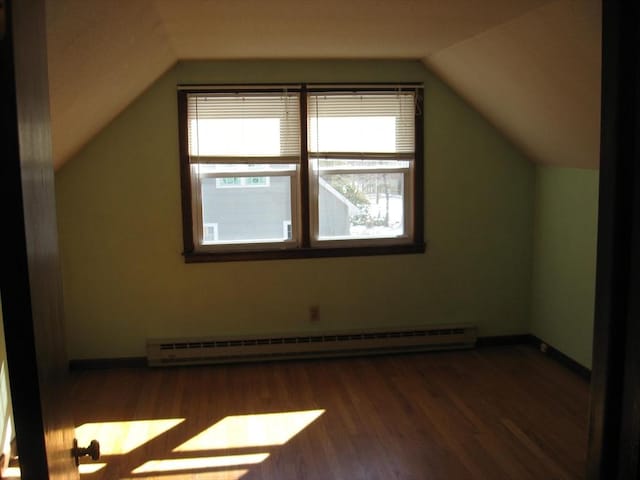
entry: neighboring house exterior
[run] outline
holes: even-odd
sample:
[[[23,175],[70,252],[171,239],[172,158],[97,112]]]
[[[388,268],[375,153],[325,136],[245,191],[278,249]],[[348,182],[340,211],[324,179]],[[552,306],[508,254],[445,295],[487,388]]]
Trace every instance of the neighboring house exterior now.
[[[291,222],[292,217],[290,196],[291,192],[290,177],[281,176],[241,177],[209,178],[202,179],[203,231],[204,241],[209,243],[243,240],[285,240],[292,237]],[[319,182],[319,201],[321,205],[319,222],[321,237],[331,237],[346,236],[350,234],[350,217],[359,213],[359,209],[343,195],[321,178]]]
[[[320,177],[319,182],[320,190],[318,200],[321,207],[319,210],[319,237],[337,237],[350,235],[351,217],[361,212],[360,209],[327,182]]]

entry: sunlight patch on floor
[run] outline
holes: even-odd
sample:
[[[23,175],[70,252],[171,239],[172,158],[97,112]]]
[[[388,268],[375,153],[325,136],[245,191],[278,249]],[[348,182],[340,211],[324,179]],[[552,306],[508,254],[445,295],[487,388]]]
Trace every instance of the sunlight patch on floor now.
[[[91,464],[79,464],[78,469],[80,474],[92,474],[97,472],[103,468],[108,464],[104,463],[93,463]],[[17,479],[21,478],[21,472],[19,467],[8,467],[4,472],[3,479]]]
[[[108,465],[105,463],[92,463],[90,464],[80,464],[78,467],[80,475],[81,474],[90,474],[95,473]]]
[[[146,475],[126,478],[122,478],[119,480],[186,480],[187,478],[192,480],[238,480],[250,470],[227,470],[211,472],[207,472],[189,473],[187,477],[186,477],[184,473],[174,474],[166,474],[164,473],[159,476],[152,474],[148,476]]]
[[[257,454],[238,455],[209,457],[171,459],[163,460],[151,460],[138,467],[130,472],[134,474],[160,472],[168,472],[182,470],[189,471],[210,468],[257,464],[265,460],[270,455],[267,453],[261,453]]]
[[[21,478],[21,474],[20,469],[19,467],[8,467],[3,473],[3,479],[17,479]]]
[[[258,447],[283,445],[323,414],[326,410],[318,409],[319,410],[298,411],[262,414],[228,416],[218,422],[173,450],[175,452],[198,451],[218,449]]]
[[[236,470],[226,470],[210,472],[201,472],[190,474],[189,478],[200,480],[238,480],[250,470],[244,469],[238,469]],[[96,473],[107,465],[103,463],[97,464],[80,464],[79,471],[81,475]],[[2,479],[11,480],[21,478],[20,467],[10,467],[5,470]],[[162,473],[161,480],[185,480],[185,473],[175,474],[168,474]],[[149,480],[157,477],[155,472],[150,476],[137,476],[134,478],[123,478],[119,480]]]
[[[221,449],[263,447],[284,445],[323,414],[325,409],[228,416],[175,448],[172,452],[202,452]],[[219,470],[224,468],[258,464],[269,458],[269,453],[256,453],[225,456],[212,456],[193,458],[161,459],[148,461],[130,472],[137,479],[150,479],[160,475],[163,480],[177,480],[185,478],[185,471],[191,477],[200,480],[238,480],[250,470],[245,469]],[[86,423],[76,428],[76,435],[79,445],[88,445],[94,438],[100,442],[101,455],[124,455],[159,436],[186,420],[183,418],[166,419]],[[80,474],[93,474],[104,468],[107,463],[84,463],[79,466]],[[12,479],[20,479],[20,468],[14,467],[6,470],[3,478]],[[210,472],[201,471],[214,468],[218,470]],[[179,474],[171,472],[183,471]]]
[[[76,437],[80,446],[89,445],[92,439],[97,439],[100,444],[101,455],[116,455],[128,453],[174,427],[184,421],[184,417],[174,419],[165,419],[130,421],[86,423],[76,428]]]

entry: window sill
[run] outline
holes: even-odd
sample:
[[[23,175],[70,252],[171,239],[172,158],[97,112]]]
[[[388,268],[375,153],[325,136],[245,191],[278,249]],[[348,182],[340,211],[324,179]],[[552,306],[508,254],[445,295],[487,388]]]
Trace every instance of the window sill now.
[[[346,248],[303,248],[284,250],[229,252],[214,253],[210,252],[183,252],[185,263],[196,263],[242,261],[277,260],[290,259],[313,258],[345,257],[408,254],[417,254],[424,253],[426,249],[426,243],[416,243],[403,245],[352,247]]]

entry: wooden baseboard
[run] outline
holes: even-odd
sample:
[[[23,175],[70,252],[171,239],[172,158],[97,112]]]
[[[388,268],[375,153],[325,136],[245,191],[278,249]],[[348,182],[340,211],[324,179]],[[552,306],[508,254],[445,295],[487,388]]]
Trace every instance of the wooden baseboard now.
[[[476,344],[477,347],[482,347],[505,346],[511,345],[530,344],[531,342],[531,334],[516,334],[514,335],[488,336],[482,337],[478,337]]]
[[[124,357],[122,358],[108,358],[86,359],[73,359],[69,361],[69,371],[95,370],[118,368],[134,368],[147,367],[148,365],[146,357]],[[529,343],[529,335],[513,335],[509,336],[482,337],[477,340],[476,346],[486,346],[511,345]]]
[[[530,345],[532,346],[551,358],[560,363],[589,382],[591,378],[591,370],[577,362],[573,359],[557,349],[532,334]]]
[[[510,335],[500,336],[478,337],[476,346],[481,348],[486,347],[515,345],[528,345],[538,350],[542,353],[548,356],[588,381],[590,381],[591,375],[591,370],[577,362],[573,359],[534,335],[528,334],[523,334],[519,335]]]
[[[591,374],[591,370],[580,364],[562,352],[535,336],[530,334],[517,334],[515,335],[492,336],[478,337],[476,344],[477,348],[516,345],[528,345],[538,350],[571,370],[586,380],[590,380]],[[70,360],[69,365],[70,371],[94,370],[117,368],[138,368],[147,366],[147,359],[144,357],[127,357],[123,358],[85,359],[78,359]]]

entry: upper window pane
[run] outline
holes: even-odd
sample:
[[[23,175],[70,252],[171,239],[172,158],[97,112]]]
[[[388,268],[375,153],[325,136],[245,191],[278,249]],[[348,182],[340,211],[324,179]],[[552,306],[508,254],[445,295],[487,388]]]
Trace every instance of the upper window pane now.
[[[396,118],[392,116],[382,117],[340,117],[326,116],[324,117],[310,117],[309,122],[309,150],[313,152],[396,152]]]
[[[405,153],[414,151],[414,107],[415,97],[412,92],[382,93],[369,92],[361,94],[343,93],[310,93],[308,101],[308,148],[311,153],[334,152],[357,153],[363,152],[378,153]]]
[[[189,154],[193,157],[249,157],[256,156],[261,157],[298,156],[300,139],[299,102],[298,94],[263,94],[237,93],[210,94],[190,94],[187,101],[188,117]]]
[[[201,120],[193,119],[190,124],[191,140],[191,154],[197,156],[281,156],[280,119],[276,118],[250,119],[205,119]]]

